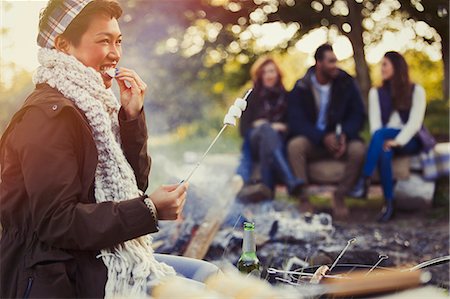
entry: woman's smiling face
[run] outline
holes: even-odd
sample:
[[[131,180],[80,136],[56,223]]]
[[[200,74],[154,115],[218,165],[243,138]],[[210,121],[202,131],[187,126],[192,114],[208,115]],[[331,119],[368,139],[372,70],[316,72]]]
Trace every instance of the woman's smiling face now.
[[[106,15],[102,14],[97,14],[91,21],[86,31],[82,36],[78,45],[76,46],[69,44],[65,52],[75,57],[86,66],[94,68],[97,71],[101,73],[106,88],[111,88],[113,78],[112,78],[104,72],[111,68],[115,68],[121,57],[122,51],[121,47],[122,35],[117,20]]]

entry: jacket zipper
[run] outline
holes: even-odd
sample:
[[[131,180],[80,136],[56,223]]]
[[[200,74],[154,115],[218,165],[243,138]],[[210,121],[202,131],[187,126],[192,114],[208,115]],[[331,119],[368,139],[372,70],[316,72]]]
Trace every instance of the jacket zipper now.
[[[29,298],[29,294],[30,295],[33,282],[33,277],[29,277],[28,280],[27,288],[26,289],[23,297],[24,299]]]

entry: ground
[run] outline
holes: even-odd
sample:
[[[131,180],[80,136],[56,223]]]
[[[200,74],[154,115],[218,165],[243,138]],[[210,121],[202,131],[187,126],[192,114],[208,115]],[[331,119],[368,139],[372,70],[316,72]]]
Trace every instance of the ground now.
[[[344,222],[333,221],[333,225],[336,229],[329,240],[287,243],[277,240],[269,241],[258,248],[258,254],[263,264],[281,268],[284,261],[293,256],[305,259],[325,248],[325,253],[332,260],[337,256],[348,240],[356,236],[360,239],[360,243],[347,253],[341,261],[372,265],[377,261],[379,254],[385,254],[390,257],[380,265],[401,267],[412,266],[433,258],[449,255],[448,178],[444,178],[438,185],[433,206],[418,211],[398,212],[394,220],[380,225],[376,220],[383,203],[379,188],[372,189],[368,201],[346,198],[346,203],[351,209],[351,216]],[[213,151],[191,180],[191,191],[197,187],[197,196],[201,198],[197,203],[203,208],[207,207],[213,210],[225,204],[219,200],[231,201],[235,199],[222,194],[229,192],[229,181],[236,168],[238,153],[217,154]],[[167,176],[175,182],[183,178],[194,166],[200,155],[192,150],[181,147],[171,147],[177,151],[167,153],[167,146],[160,152],[153,150],[153,179],[157,173],[156,182],[167,183]],[[240,252],[242,240],[238,238],[226,245],[226,251],[216,240],[204,259],[213,261],[222,258],[234,264]],[[429,268],[433,275],[432,284],[449,289],[449,263]],[[330,189],[317,187],[316,195],[312,196],[312,201],[318,212],[330,212]],[[287,210],[296,208],[296,200],[287,197],[284,189],[279,189],[275,201]],[[186,208],[196,210],[196,200],[191,192],[191,196],[187,201]],[[191,229],[187,226],[184,230],[187,243]],[[274,252],[281,255],[277,261],[271,260]],[[183,248],[183,242],[177,242],[177,249]],[[179,235],[173,235],[174,240],[184,239]],[[166,246],[163,251],[170,252],[170,246]],[[164,231],[163,240],[167,240],[167,235]],[[183,254],[175,250],[176,254]]]

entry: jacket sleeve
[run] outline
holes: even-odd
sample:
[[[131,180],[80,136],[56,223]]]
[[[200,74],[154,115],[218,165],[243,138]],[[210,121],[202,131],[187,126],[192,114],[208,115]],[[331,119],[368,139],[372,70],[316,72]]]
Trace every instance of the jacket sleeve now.
[[[139,189],[145,192],[148,186],[148,181],[151,165],[151,159],[148,154],[147,144],[148,136],[144,109],[142,109],[138,117],[133,120],[126,120],[126,118],[122,107],[119,112],[119,118],[120,132],[122,143],[122,148],[127,159],[134,171]]]
[[[305,136],[315,144],[320,144],[324,136],[324,132],[321,131],[317,128],[315,123],[311,122],[310,118],[306,117],[306,114],[304,102],[304,96],[301,94],[300,89],[296,84],[293,89],[288,96],[288,113],[287,115],[289,131],[292,138],[299,135]]]
[[[40,108],[32,107],[25,114],[22,120],[15,129],[15,147],[20,160],[25,188],[29,198],[30,220],[32,228],[36,233],[40,241],[57,248],[81,250],[100,250],[139,236],[157,231],[157,226],[141,197],[127,200],[121,202],[85,203],[80,202],[81,190],[81,179],[78,172],[79,164],[75,149],[81,142],[81,129],[77,124],[80,120],[70,111],[64,110],[54,117],[48,117]]]
[[[343,132],[347,135],[347,139],[355,139],[359,137],[359,134],[364,124],[366,114],[361,94],[357,85],[354,79],[352,79],[351,86],[349,87],[350,91],[350,102],[345,115],[347,115],[343,121],[342,126]]]

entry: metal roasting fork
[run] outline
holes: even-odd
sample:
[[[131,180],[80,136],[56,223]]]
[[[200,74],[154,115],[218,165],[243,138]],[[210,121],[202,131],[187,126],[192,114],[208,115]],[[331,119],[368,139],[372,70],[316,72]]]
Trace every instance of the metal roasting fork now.
[[[183,180],[179,183],[181,184],[185,182],[188,182],[193,175],[194,173],[199,167],[206,157],[209,152],[222,134],[229,125],[225,123],[219,132],[213,140],[209,146],[195,166],[189,174],[186,179]],[[253,89],[249,89],[244,96],[244,99],[246,102]]]
[[[356,238],[351,238],[347,243],[347,244],[336,259],[328,271],[329,272],[331,272],[335,266],[336,266],[338,262],[342,257],[349,247],[349,246],[355,242],[356,242]]]
[[[267,270],[268,274],[287,274],[303,276],[307,277],[311,277],[315,274],[313,273],[300,272],[296,271],[281,270],[274,268],[268,268]],[[324,277],[328,278],[343,279],[347,279],[347,278],[340,275],[325,275]]]
[[[372,267],[365,275],[366,276],[372,272],[382,261],[389,258],[387,255],[379,255],[379,259]]]

